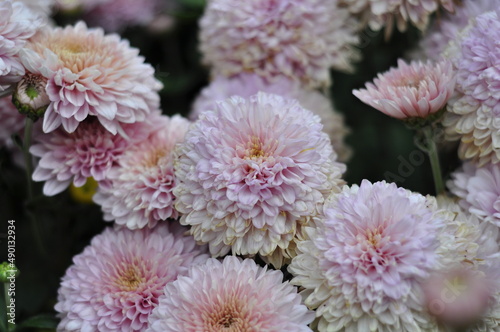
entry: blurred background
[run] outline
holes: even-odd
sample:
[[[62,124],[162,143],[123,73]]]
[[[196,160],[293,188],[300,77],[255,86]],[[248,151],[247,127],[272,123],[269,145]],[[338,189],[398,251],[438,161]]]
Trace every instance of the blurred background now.
[[[16,281],[16,319],[18,323],[39,314],[38,321],[32,325],[51,327],[54,323],[54,310],[60,279],[70,264],[73,256],[81,252],[93,236],[110,224],[103,221],[100,208],[90,203],[84,203],[72,196],[68,190],[54,197],[42,196],[42,183],[35,183],[36,198],[30,202],[26,201],[26,180],[24,170],[12,162],[12,152],[4,148],[0,152],[0,261],[6,260],[6,233],[8,220],[15,220],[16,232],[16,263],[21,272]],[[352,90],[362,87],[379,73],[387,70],[417,44],[420,34],[416,29],[411,28],[405,33],[394,32],[390,40],[385,40],[382,32],[363,31],[361,48],[362,58],[355,66],[355,72],[348,74],[332,71],[333,85],[329,93],[337,110],[344,114],[346,124],[351,130],[346,142],[353,149],[353,155],[347,163],[346,181],[350,184],[360,183],[363,178],[372,181],[388,180],[411,190],[426,194],[434,194],[431,170],[426,156],[418,150],[413,141],[413,133],[401,122],[391,118],[365,105],[352,95]],[[208,84],[208,71],[201,65],[198,47],[198,20],[203,12],[204,0],[177,0],[163,23],[163,31],[144,27],[128,27],[120,32],[155,68],[157,78],[163,82],[164,88],[161,92],[163,112],[169,115],[178,114],[187,115],[194,99],[200,90]],[[455,147],[449,146],[440,153],[445,180],[458,164]],[[60,26],[74,23],[82,17],[78,11],[56,11],[52,19]],[[34,228],[38,231],[41,241],[41,247],[34,236]],[[35,330],[27,325],[26,331]]]

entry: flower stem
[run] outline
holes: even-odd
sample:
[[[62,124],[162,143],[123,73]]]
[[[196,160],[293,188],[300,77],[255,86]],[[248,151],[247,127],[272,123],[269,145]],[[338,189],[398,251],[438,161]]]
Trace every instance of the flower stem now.
[[[433,129],[430,125],[423,128],[423,133],[425,138],[426,152],[428,153],[431,165],[434,182],[436,193],[436,195],[443,194],[445,191],[442,176],[437,147],[435,140],[434,141]]]
[[[28,196],[28,205],[33,201],[34,197],[33,185],[32,178],[33,167],[32,166],[32,159],[31,155],[29,151],[31,143],[33,124],[34,123],[32,119],[26,116],[25,124],[23,146],[23,151],[25,163],[26,176]],[[46,252],[43,243],[38,223],[35,214],[33,214],[28,207],[27,212],[29,216],[31,221],[33,234],[39,250],[42,257],[46,257]]]

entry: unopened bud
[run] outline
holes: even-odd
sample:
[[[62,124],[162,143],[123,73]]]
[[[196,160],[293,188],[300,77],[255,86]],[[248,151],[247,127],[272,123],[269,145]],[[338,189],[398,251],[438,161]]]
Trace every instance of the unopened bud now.
[[[19,271],[15,265],[13,263],[3,262],[0,266],[0,282],[3,283],[8,283],[12,280],[11,279],[15,278],[19,275]]]
[[[26,115],[34,121],[43,116],[44,113],[50,102],[50,100],[46,92],[47,79],[39,75],[27,73],[18,84],[14,92],[12,101],[20,113]]]

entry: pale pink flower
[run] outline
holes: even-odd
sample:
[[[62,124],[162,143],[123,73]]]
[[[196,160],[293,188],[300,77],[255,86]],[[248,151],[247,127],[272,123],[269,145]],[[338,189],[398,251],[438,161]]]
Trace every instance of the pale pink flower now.
[[[360,16],[362,21],[369,25],[372,30],[379,30],[385,26],[387,37],[391,34],[394,24],[402,32],[406,30],[409,23],[423,31],[427,28],[431,15],[437,11],[442,7],[449,12],[454,12],[455,8],[453,0],[339,0],[340,4],[347,7],[349,11]]]
[[[314,90],[308,90],[301,87],[299,83],[283,76],[277,77],[272,83],[255,74],[243,73],[230,78],[220,76],[213,80],[208,87],[204,88],[194,102],[190,116],[193,120],[197,119],[201,112],[208,110],[213,110],[217,101],[226,99],[234,95],[240,96],[244,98],[250,97],[260,91],[276,94],[284,97],[297,99],[301,105],[319,116],[323,125],[323,131],[327,133],[331,140],[335,151],[338,155],[340,161],[346,161],[351,156],[351,149],[344,142],[345,136],[349,133],[349,129],[345,126],[342,114],[334,110],[331,101],[322,94]]]
[[[500,13],[491,11],[475,17],[454,44],[454,51],[449,52],[457,74],[456,96],[448,102],[447,112],[443,121],[448,139],[453,140],[460,139],[459,154],[460,158],[473,160],[481,166],[491,162],[496,163],[500,162],[500,49],[498,45],[500,25]]]
[[[42,75],[48,80],[47,93],[51,101],[44,116],[43,129],[48,133],[62,125],[67,132],[73,132],[83,120],[90,116],[95,116],[106,129],[115,134],[121,130],[121,124],[144,121],[148,114],[158,109],[159,103],[158,91],[162,86],[154,77],[154,69],[148,64],[144,64],[144,58],[138,55],[138,50],[130,47],[128,41],[123,40],[117,35],[104,35],[102,28],[88,29],[84,22],[79,22],[74,26],[47,28],[35,36],[20,53],[23,64],[29,72]]]
[[[309,111],[302,108],[296,100],[283,98],[277,95],[259,93],[247,99],[235,96],[223,101],[217,102],[215,110],[202,113],[199,119],[188,132],[184,141],[176,150],[178,157],[175,164],[175,173],[178,183],[173,192],[177,198],[176,207],[182,215],[180,223],[191,226],[191,232],[197,241],[208,243],[212,254],[216,256],[225,255],[230,249],[234,254],[271,256],[276,250],[283,256],[301,226],[317,213],[317,208],[332,190],[338,191],[343,182],[340,178],[346,166],[335,161],[336,155],[326,134],[321,131],[320,118]]]
[[[33,174],[33,181],[45,181],[43,191],[45,195],[50,196],[56,195],[64,190],[72,183],[77,187],[84,185],[88,177],[92,177],[97,181],[107,180],[107,175],[112,166],[116,164],[117,159],[131,144],[146,139],[154,126],[150,121],[123,125],[123,131],[126,137],[108,132],[96,119],[83,122],[71,135],[61,128],[47,134],[38,135],[29,151],[35,156],[41,158]],[[157,119],[153,115],[152,119]]]
[[[500,166],[493,164],[487,164],[482,167],[478,167],[472,163],[465,163],[462,169],[452,174],[452,180],[448,181],[448,186],[451,192],[460,198],[460,204],[463,208],[485,221],[500,227]]]
[[[0,147],[7,145],[11,145],[11,136],[16,133],[18,133],[24,128],[25,120],[25,116],[19,113],[17,109],[12,102],[10,97],[0,98]]]
[[[192,266],[187,276],[181,276],[175,281],[166,285],[164,295],[160,297],[159,304],[149,318],[150,325],[146,332],[194,332],[205,331],[209,332],[226,331],[290,331],[297,332],[313,331],[307,326],[314,318],[314,314],[308,310],[301,302],[300,296],[295,288],[287,282],[283,283],[283,275],[281,271],[271,270],[259,266],[251,259],[241,260],[233,256],[228,256],[221,262],[215,259],[210,259],[204,264]]]
[[[169,218],[177,218],[178,214],[174,207],[175,198],[172,191],[176,183],[173,166],[173,151],[176,144],[182,142],[190,124],[188,120],[176,115],[171,118],[164,116],[154,121],[158,128],[151,133],[147,139],[127,149],[116,161],[115,166],[108,172],[107,179],[110,183],[106,186],[101,186],[93,201],[102,206],[105,221],[114,221],[118,224],[125,225],[131,229],[156,226],[157,222]]]
[[[91,244],[85,248],[83,252],[73,258],[73,265],[69,267],[62,279],[58,294],[58,301],[55,308],[61,321],[58,326],[58,331],[144,331],[148,324],[148,317],[159,302],[159,297],[163,294],[165,285],[177,279],[178,276],[186,275],[190,266],[205,262],[208,258],[205,248],[197,246],[192,238],[184,235],[185,230],[174,224],[160,225],[156,228],[132,231],[125,228],[108,228],[101,234],[93,238]]]
[[[328,0],[256,0],[237,2],[230,0],[210,0],[207,4],[204,14],[200,21],[200,46],[204,63],[212,67],[213,76],[231,76],[246,72],[252,72],[270,80],[282,74],[310,87],[326,86],[330,84],[329,69],[352,70],[351,62],[360,57],[353,46],[359,42],[356,33],[358,24],[345,9],[339,7],[336,1]]]
[[[433,321],[425,312],[421,295],[421,283],[437,267],[438,257],[436,253],[439,231],[443,225],[443,220],[435,211],[435,200],[423,196],[384,182],[370,183],[364,179],[360,186],[345,187],[341,193],[332,195],[324,207],[325,215],[315,220],[314,227],[307,227],[308,239],[298,243],[299,256],[294,257],[288,269],[295,277],[291,282],[304,288],[303,294],[306,306],[316,310],[319,331],[402,331],[413,332],[435,327]]]
[[[18,58],[17,55],[21,48],[25,45],[27,40],[34,35],[43,24],[42,18],[31,11],[22,2],[14,2],[10,0],[5,0],[0,3],[0,97],[10,94],[14,85],[19,81],[24,74],[25,70]]]
[[[13,0],[16,1],[21,2],[25,5],[33,12],[44,18],[47,21],[52,12],[52,10],[58,0]]]
[[[373,83],[366,83],[366,89],[354,90],[353,94],[362,101],[387,115],[400,119],[405,119],[415,117],[424,118],[442,109],[454,91],[455,79],[451,63],[445,60],[441,62],[435,63],[429,62],[425,63],[419,62],[411,62],[409,65],[399,58],[397,68],[392,68],[388,71],[382,74],[378,74]]]

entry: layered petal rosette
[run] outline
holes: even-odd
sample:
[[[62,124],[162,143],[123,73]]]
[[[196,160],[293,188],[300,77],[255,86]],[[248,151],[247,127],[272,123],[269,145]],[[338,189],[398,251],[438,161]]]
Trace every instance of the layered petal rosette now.
[[[322,94],[314,90],[309,90],[302,88],[297,82],[283,76],[276,78],[272,83],[255,74],[244,73],[230,78],[220,76],[213,80],[209,86],[203,89],[193,104],[192,110],[189,117],[194,120],[204,111],[209,110],[213,110],[217,101],[226,99],[234,95],[240,96],[244,98],[248,98],[260,91],[271,93],[290,98],[297,99],[301,105],[319,116],[323,125],[323,131],[327,133],[331,140],[335,151],[338,155],[340,161],[346,161],[350,156],[352,151],[344,142],[345,136],[349,133],[349,129],[345,126],[343,115],[333,109],[331,101]]]
[[[48,80],[46,89],[51,102],[46,111],[43,121],[43,130],[48,133],[61,126],[69,133],[73,133],[81,122],[94,115],[104,127],[113,134],[121,132],[121,124],[144,121],[148,115],[159,108],[159,97],[157,93],[162,86],[154,77],[154,69],[144,62],[137,49],[130,47],[128,41],[120,39],[118,35],[105,35],[101,28],[89,29],[82,21],[73,26],[48,28],[33,37],[20,54],[23,64],[29,72],[41,75]]]
[[[305,289],[302,293],[309,308],[316,309],[319,331],[419,331],[436,328],[431,318],[426,313],[421,292],[421,284],[438,265],[439,233],[443,226],[443,217],[435,213],[435,200],[384,182],[371,183],[364,179],[360,186],[345,187],[341,193],[332,195],[325,207],[324,215],[315,220],[314,227],[306,227],[308,239],[298,243],[299,256],[294,257],[288,269],[295,277],[291,282]]]
[[[459,155],[461,159],[470,159],[482,166],[490,162],[496,163],[500,162],[500,48],[498,42],[500,35],[500,14],[494,10],[475,17],[457,40],[449,53],[457,73],[457,95],[449,101],[446,115],[443,121],[447,136],[451,140],[460,140]]]
[[[278,75],[284,75],[311,87],[325,86],[330,84],[329,69],[352,70],[351,62],[360,56],[353,46],[359,42],[356,33],[358,25],[345,9],[339,7],[336,0],[253,0],[236,3],[230,0],[210,0],[207,4],[204,14],[200,21],[200,48],[203,55],[203,62],[211,67],[214,75],[231,76],[245,72],[252,72],[271,80]]]
[[[283,283],[283,275],[281,271],[268,270],[259,266],[251,259],[241,260],[232,256],[228,256],[221,262],[215,259],[209,259],[206,263],[191,267],[188,276],[182,276],[165,287],[165,295],[161,296],[158,305],[149,318],[150,325],[146,332],[192,332],[205,331],[209,332],[228,331],[289,331],[300,332],[313,331],[306,325],[314,319],[314,314],[307,309],[301,302],[301,298],[296,289],[287,282]]]
[[[200,118],[188,132],[185,140],[176,150],[178,157],[175,164],[175,173],[178,183],[173,192],[177,198],[176,207],[182,214],[181,223],[192,226],[191,231],[197,241],[208,243],[212,254],[216,256],[225,255],[230,249],[234,254],[270,256],[274,253],[279,257],[287,256],[286,251],[301,226],[317,213],[317,208],[332,190],[338,190],[343,181],[339,178],[345,170],[345,166],[335,161],[336,157],[327,134],[323,133],[319,117],[301,107],[296,100],[283,98],[277,95],[259,93],[247,99],[235,96],[223,101],[217,102],[215,110],[202,113]]]
[[[131,147],[117,159],[116,163],[109,173],[107,178],[109,182],[107,186],[101,186],[98,192],[94,197],[94,201],[101,206],[104,213],[104,219],[108,221],[114,221],[118,224],[125,225],[131,229],[156,226],[157,222],[169,218],[177,218],[178,214],[174,207],[175,198],[173,194],[173,189],[176,184],[176,180],[174,175],[173,152],[175,145],[183,141],[190,124],[188,120],[176,115],[171,118],[162,116],[155,120],[157,127],[145,140]]]
[[[144,331],[148,325],[148,317],[159,302],[159,297],[163,294],[165,285],[177,279],[178,276],[186,275],[190,266],[204,262],[208,259],[205,248],[197,246],[192,237],[184,235],[185,229],[171,225],[160,225],[156,228],[132,231],[125,228],[108,228],[101,234],[93,238],[91,244],[80,254],[73,258],[73,265],[69,267],[62,280],[58,293],[58,301],[55,308],[61,321],[58,326],[58,331]]]
[[[380,74],[375,78],[373,83],[366,83],[366,89],[354,90],[353,94],[362,101],[367,104],[389,116],[400,119],[417,118],[424,118],[441,110],[453,94],[456,79],[450,62],[445,60],[434,64],[430,61],[426,63],[418,62],[405,63],[403,60],[399,59],[397,68],[392,68],[387,72]]]

